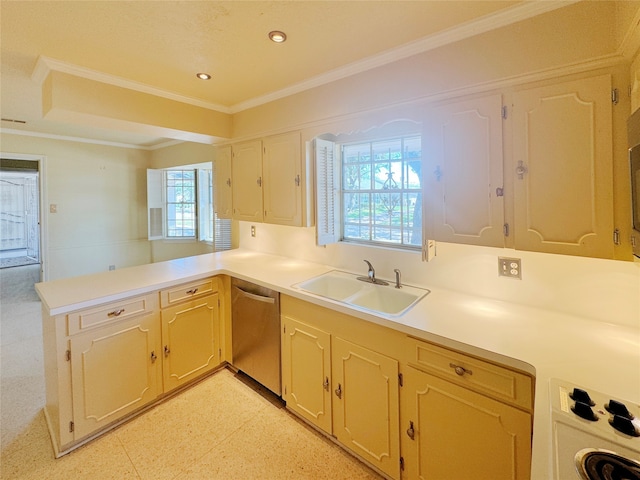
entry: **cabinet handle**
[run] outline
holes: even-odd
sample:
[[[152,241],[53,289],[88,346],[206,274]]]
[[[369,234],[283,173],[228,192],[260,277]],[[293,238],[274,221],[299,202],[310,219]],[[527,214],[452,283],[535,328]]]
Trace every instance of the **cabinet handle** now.
[[[165,344],[164,349],[164,356],[167,357],[168,357],[170,353],[170,350],[167,344],[166,346]]]
[[[296,175],[295,179],[294,182],[295,180],[295,185],[299,187],[300,185],[300,175]]]
[[[197,293],[198,289],[199,288],[193,288],[195,289],[191,289],[187,291],[186,290],[186,294],[188,294],[192,295],[196,293]]]
[[[329,381],[328,377],[326,377],[324,382],[323,383],[323,388],[327,391],[329,391]]]
[[[341,400],[342,394],[341,384],[338,384],[338,388],[335,391],[336,396]]]
[[[156,353],[155,355],[155,351],[152,351],[150,357],[152,363],[156,363],[155,362],[157,358]]]
[[[414,440],[415,438],[415,432],[414,425],[413,421],[410,421],[409,427],[406,431],[406,432],[410,439]]]
[[[437,164],[436,168],[433,172],[436,178],[436,181],[440,182],[440,181],[442,177],[443,173],[439,164],[438,166]]]
[[[108,317],[116,317],[122,314],[125,310],[126,309],[122,308],[108,313]]]
[[[262,181],[261,177],[258,177],[257,180],[257,184],[260,188],[262,185]]]
[[[226,185],[230,187],[231,187],[231,180],[229,177],[226,181]]]
[[[466,374],[471,375],[472,375],[472,371],[464,368],[464,367],[450,363],[449,366],[454,369],[455,373],[460,376],[462,376]]]
[[[523,179],[523,176],[528,172],[528,168],[523,164],[523,161],[518,161],[518,166],[517,166],[515,171],[518,176],[518,179]]]

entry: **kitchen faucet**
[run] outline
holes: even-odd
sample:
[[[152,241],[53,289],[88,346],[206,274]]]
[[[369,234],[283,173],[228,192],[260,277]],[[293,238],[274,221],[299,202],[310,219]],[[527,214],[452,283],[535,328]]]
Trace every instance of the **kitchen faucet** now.
[[[395,282],[395,288],[399,289],[402,288],[401,281],[401,272],[398,268],[394,269],[395,277],[396,281]]]
[[[374,284],[379,285],[389,285],[388,282],[382,280],[376,279],[375,274],[375,270],[372,265],[368,260],[364,260],[364,261],[368,266],[368,270],[367,277],[358,277],[358,279],[360,279],[364,281],[368,281]]]
[[[364,261],[368,266],[368,271],[367,276],[370,280],[372,283],[376,283],[375,274],[375,270],[372,265],[369,261],[365,259]]]

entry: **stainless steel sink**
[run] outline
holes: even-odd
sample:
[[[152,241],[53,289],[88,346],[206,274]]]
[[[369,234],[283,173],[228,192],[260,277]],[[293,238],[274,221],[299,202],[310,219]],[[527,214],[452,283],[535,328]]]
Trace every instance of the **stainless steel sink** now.
[[[358,308],[391,316],[399,316],[403,314],[431,291],[426,289],[405,285],[397,289],[391,281],[389,285],[379,285],[360,280],[358,275],[335,270],[299,283],[292,286],[309,293],[328,298]]]

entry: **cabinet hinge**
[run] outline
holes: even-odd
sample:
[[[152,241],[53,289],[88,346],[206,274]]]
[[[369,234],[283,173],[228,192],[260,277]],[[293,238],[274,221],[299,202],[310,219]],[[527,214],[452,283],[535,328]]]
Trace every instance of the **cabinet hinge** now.
[[[619,229],[615,228],[613,232],[613,241],[615,245],[620,245],[620,234]]]
[[[400,373],[398,375],[399,386],[402,387],[403,385],[403,375],[404,374]]]
[[[503,226],[503,233],[505,237],[508,237],[510,232],[509,224],[507,223],[506,222]]]
[[[636,247],[636,238],[633,234],[630,238],[630,240],[632,247]]]
[[[287,387],[285,384],[284,389],[284,393],[286,397],[287,391]]]
[[[75,426],[73,421],[70,421],[69,424],[69,432],[71,433],[75,432],[74,431]]]
[[[66,361],[70,361],[71,359],[71,351],[69,348],[65,353],[65,357]]]
[[[283,333],[287,334],[286,333],[286,325],[287,324],[283,325]]]
[[[400,470],[403,471],[404,471],[405,467],[404,466],[404,458],[402,457],[401,456],[399,461],[400,465]]]
[[[619,92],[617,88],[613,88],[611,92],[611,99],[613,104],[616,105],[618,104],[619,100]]]
[[[503,119],[507,119],[508,113],[508,109],[506,105],[503,105],[501,111],[501,115]]]
[[[221,306],[221,303],[219,298],[217,304],[218,302],[218,308],[222,307]]]

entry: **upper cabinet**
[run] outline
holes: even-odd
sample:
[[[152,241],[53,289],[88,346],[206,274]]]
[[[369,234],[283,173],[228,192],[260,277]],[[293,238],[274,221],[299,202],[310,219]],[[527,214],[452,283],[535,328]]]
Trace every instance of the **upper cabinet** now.
[[[423,149],[426,166],[423,177],[426,204],[425,223],[426,238],[449,242],[499,247],[504,246],[503,228],[504,220],[503,190],[502,101],[501,94],[493,96],[449,104],[428,110],[425,119],[423,131]]]
[[[612,129],[611,81],[609,74],[518,91],[508,96],[510,107],[503,108],[501,94],[451,103],[426,110],[424,117],[425,197],[425,237],[438,241],[500,247],[508,246],[521,250],[605,258],[613,258],[613,152]]]
[[[263,190],[264,222],[294,226],[302,226],[302,183],[300,134],[297,132],[264,138],[263,143],[263,151],[262,168],[264,180]]]
[[[232,219],[232,169],[231,165],[232,151],[230,144],[218,148],[216,152],[215,163],[215,185],[214,194],[215,200],[214,202],[217,215],[219,218],[228,219]]]
[[[225,146],[218,147],[216,157],[216,212],[220,218],[232,218],[237,220],[295,226],[309,226],[313,217],[305,210],[314,204],[307,198],[310,192],[305,181],[307,170],[302,155],[300,132],[293,132]]]
[[[611,78],[605,75],[517,92],[513,98],[513,162],[510,174],[514,176],[514,231],[516,248],[544,252],[607,258],[613,258],[613,194]]]
[[[262,222],[263,218],[262,159],[262,140],[254,140],[233,145],[232,150],[232,193],[233,219],[240,220]]]

